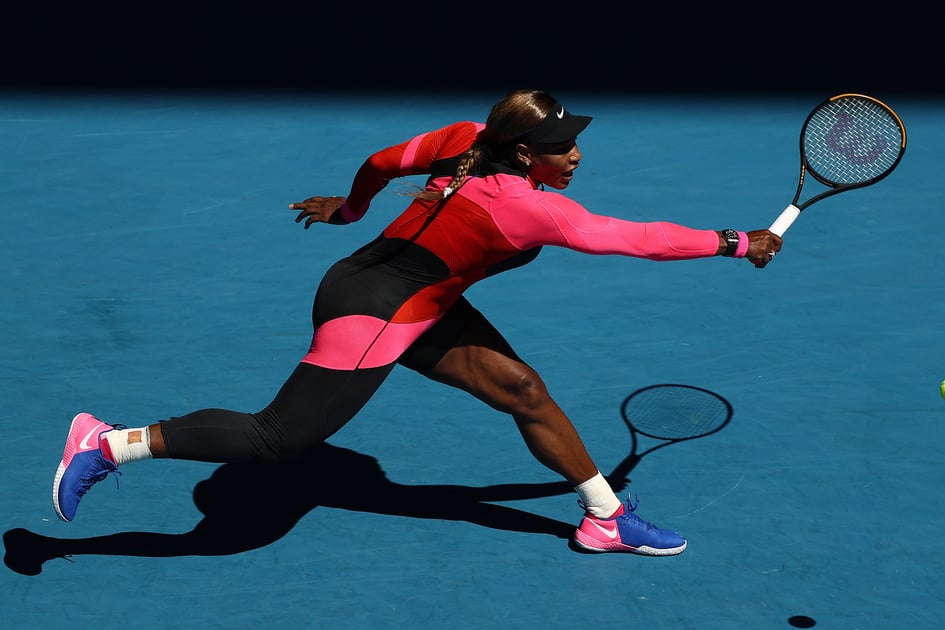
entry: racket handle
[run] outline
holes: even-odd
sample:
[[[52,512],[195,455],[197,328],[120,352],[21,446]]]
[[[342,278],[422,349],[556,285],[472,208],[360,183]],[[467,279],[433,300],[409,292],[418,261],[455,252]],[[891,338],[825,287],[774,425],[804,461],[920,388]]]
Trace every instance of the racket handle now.
[[[780,237],[782,236],[798,217],[801,211],[798,207],[791,203],[779,216],[774,222],[769,229],[773,233]]]

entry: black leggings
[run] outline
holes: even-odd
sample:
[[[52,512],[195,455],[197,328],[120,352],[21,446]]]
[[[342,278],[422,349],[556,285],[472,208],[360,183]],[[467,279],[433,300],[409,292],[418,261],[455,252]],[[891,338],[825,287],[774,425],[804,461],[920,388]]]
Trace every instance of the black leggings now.
[[[268,407],[256,414],[219,409],[204,409],[165,421],[161,426],[167,454],[170,458],[220,463],[253,461],[282,462],[297,458],[332,435],[357,414],[379,388],[396,364],[375,368],[340,371],[300,362]],[[422,374],[428,372],[477,318],[485,318],[464,299],[460,299],[441,320],[416,341],[399,359],[399,363]]]

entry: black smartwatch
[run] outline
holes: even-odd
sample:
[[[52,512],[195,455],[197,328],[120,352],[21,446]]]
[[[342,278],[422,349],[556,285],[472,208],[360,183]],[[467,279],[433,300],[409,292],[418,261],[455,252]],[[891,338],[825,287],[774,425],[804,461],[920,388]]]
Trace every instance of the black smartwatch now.
[[[734,257],[739,245],[740,240],[738,232],[732,229],[726,229],[721,231],[721,233],[726,242],[726,248],[722,254],[723,256],[730,257]]]

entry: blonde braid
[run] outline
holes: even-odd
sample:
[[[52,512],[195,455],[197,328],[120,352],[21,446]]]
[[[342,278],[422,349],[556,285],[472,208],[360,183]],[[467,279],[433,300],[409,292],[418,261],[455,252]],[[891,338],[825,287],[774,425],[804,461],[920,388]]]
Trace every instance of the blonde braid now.
[[[474,172],[482,156],[482,148],[480,144],[474,144],[472,147],[460,155],[457,168],[448,185],[442,191],[428,190],[430,189],[419,191],[414,195],[416,198],[428,201],[434,201],[444,199],[457,190],[463,183],[470,172]]]
[[[461,155],[456,171],[446,188],[441,192],[444,199],[461,186],[466,177],[473,168],[480,160],[481,154],[481,150],[478,145],[474,145]]]

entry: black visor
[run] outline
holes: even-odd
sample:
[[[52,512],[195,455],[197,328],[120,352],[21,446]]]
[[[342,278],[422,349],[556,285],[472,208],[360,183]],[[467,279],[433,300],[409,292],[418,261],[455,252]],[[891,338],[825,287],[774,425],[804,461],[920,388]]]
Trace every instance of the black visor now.
[[[564,142],[575,138],[588,126],[592,119],[588,116],[577,116],[567,112],[561,104],[556,102],[552,109],[542,122],[521,136],[520,141],[528,143],[554,144]]]

